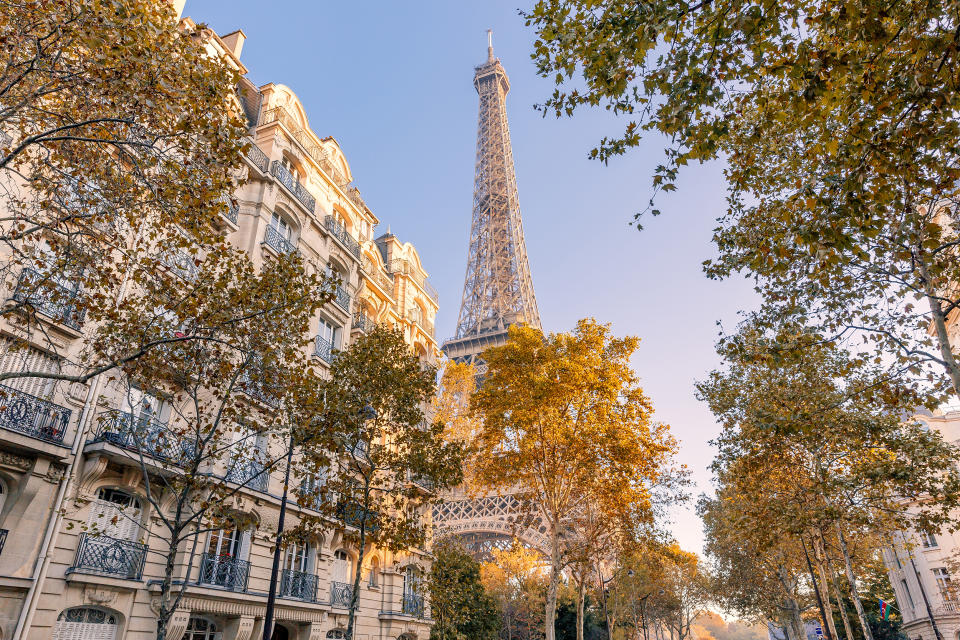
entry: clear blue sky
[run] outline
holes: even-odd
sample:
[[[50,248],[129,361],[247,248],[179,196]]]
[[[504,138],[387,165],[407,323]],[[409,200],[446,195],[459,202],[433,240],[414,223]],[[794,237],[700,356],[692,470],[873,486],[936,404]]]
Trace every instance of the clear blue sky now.
[[[241,56],[255,84],[282,83],[290,86],[302,101],[314,132],[338,138],[367,204],[396,235],[415,244],[442,298],[437,330],[439,339],[453,334],[461,295],[470,222],[478,99],[472,85],[473,67],[486,59],[486,28],[493,28],[495,52],[509,73],[512,87],[507,103],[529,259],[544,328],[549,331],[569,330],[579,318],[590,316],[612,324],[616,333],[637,335],[643,340],[633,363],[654,403],[657,419],[670,424],[681,445],[681,458],[692,470],[701,491],[709,487],[708,465],[713,454],[707,442],[718,430],[710,414],[693,396],[693,382],[719,363],[712,348],[718,334],[717,320],[732,328],[738,309],[754,304],[750,288],[744,281],[716,283],[703,277],[700,264],[712,254],[711,231],[725,204],[721,168],[717,165],[690,168],[680,179],[678,192],[658,201],[665,215],[647,221],[641,233],[627,225],[633,214],[648,202],[651,169],[661,160],[662,140],[650,139],[628,156],[605,167],[586,156],[602,135],[618,132],[618,124],[604,112],[584,112],[571,120],[544,119],[531,107],[550,93],[551,85],[536,76],[530,53],[534,36],[516,11],[533,0],[487,0],[483,2],[318,2],[227,0],[188,0],[184,13],[224,34],[241,27],[248,37]],[[676,512],[671,529],[684,548],[700,551],[703,531],[691,507]]]

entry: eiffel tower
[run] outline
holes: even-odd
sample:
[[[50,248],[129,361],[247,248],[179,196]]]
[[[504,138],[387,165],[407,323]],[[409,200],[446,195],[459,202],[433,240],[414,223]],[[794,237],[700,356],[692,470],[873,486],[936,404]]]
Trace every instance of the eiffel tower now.
[[[481,364],[480,355],[486,348],[506,343],[508,327],[512,324],[524,324],[539,328],[540,320],[526,252],[505,101],[510,88],[509,79],[500,61],[493,56],[492,35],[488,29],[488,58],[484,64],[475,68],[474,84],[479,96],[479,114],[472,219],[466,274],[456,334],[442,345],[443,352],[454,361]]]
[[[442,349],[451,360],[475,364],[480,378],[484,371],[482,352],[487,348],[504,344],[510,324],[524,324],[540,328],[540,321],[525,246],[505,101],[510,86],[506,71],[493,53],[492,36],[488,30],[488,55],[486,63],[475,68],[474,84],[479,96],[479,114],[472,221],[464,290],[455,337],[444,342]],[[455,489],[433,511],[433,522],[438,537],[453,537],[477,557],[486,558],[493,547],[506,548],[515,539],[532,548],[546,549],[546,540],[539,522],[530,520],[528,510],[512,495],[469,496]]]

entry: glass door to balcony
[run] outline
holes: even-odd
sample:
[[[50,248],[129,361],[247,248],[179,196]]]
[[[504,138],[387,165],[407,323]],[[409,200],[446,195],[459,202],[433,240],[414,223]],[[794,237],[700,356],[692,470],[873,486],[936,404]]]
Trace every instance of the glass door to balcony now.
[[[205,553],[203,557],[199,582],[220,586],[231,590],[242,591],[246,589],[248,563],[244,561],[249,538],[247,533],[235,528],[212,531],[210,535]]]

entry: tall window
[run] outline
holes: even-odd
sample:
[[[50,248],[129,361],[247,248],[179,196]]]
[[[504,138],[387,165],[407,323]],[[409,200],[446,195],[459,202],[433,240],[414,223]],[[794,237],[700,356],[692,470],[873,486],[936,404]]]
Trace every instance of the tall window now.
[[[310,546],[306,544],[296,543],[292,543],[287,547],[286,556],[284,562],[284,569],[304,573],[309,573],[310,551]]]
[[[60,360],[36,348],[19,345],[11,338],[0,338],[0,372],[12,372],[25,371],[48,373],[60,373]],[[31,395],[45,399],[51,399],[54,391],[55,381],[47,378],[31,377],[9,379],[3,382],[4,385]]]
[[[934,534],[928,531],[922,531],[920,534],[922,546],[925,548],[930,548],[937,547],[938,543],[937,539]]]
[[[369,587],[375,587],[379,586],[380,563],[378,557],[373,557],[371,561],[371,565],[369,579]]]
[[[419,569],[413,565],[408,565],[405,571],[404,578],[404,595],[415,595],[419,593],[421,582],[421,574]]]
[[[113,640],[117,637],[118,623],[116,615],[100,609],[88,607],[80,607],[65,610],[59,614],[51,640]]]
[[[129,493],[120,490],[109,488],[100,488],[96,498],[91,504],[87,524],[91,532],[122,540],[134,541],[139,538],[142,513],[140,501],[134,496]]]
[[[281,237],[288,241],[291,241],[292,232],[292,228],[286,220],[276,212],[273,211],[270,222],[270,227],[276,231]]]
[[[210,533],[207,548],[207,553],[216,556],[223,556],[238,557],[241,552],[243,537],[243,532],[236,528],[228,529],[215,530]]]
[[[941,596],[944,601],[951,601],[956,600],[956,594],[953,587],[951,577],[946,568],[934,568],[933,571]]]
[[[288,157],[284,156],[281,163],[289,172],[298,182],[301,178],[301,173],[297,167]]]
[[[320,318],[318,326],[318,332],[319,336],[330,344],[332,348],[339,348],[339,344],[341,329],[323,318]]]
[[[332,581],[349,584],[351,581],[351,571],[349,555],[343,549],[335,551],[332,575]]]

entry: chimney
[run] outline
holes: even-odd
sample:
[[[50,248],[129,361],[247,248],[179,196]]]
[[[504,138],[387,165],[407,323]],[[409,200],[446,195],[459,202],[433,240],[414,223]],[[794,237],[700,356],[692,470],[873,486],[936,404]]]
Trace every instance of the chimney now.
[[[235,58],[239,59],[246,36],[242,30],[239,29],[231,33],[221,37],[221,39],[226,46],[231,52]]]

